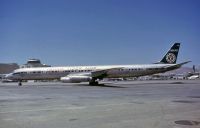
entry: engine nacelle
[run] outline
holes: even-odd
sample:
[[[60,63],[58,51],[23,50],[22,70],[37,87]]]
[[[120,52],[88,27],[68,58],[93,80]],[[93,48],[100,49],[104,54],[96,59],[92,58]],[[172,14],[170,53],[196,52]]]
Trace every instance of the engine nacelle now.
[[[74,83],[87,82],[91,81],[93,79],[89,76],[65,76],[67,77],[62,77],[59,79],[63,82],[70,83]]]

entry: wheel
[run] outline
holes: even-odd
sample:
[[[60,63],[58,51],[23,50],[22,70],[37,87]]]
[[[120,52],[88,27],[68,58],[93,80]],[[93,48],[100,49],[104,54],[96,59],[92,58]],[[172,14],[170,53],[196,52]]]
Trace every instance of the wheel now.
[[[18,86],[22,86],[22,82],[20,81],[18,84]]]

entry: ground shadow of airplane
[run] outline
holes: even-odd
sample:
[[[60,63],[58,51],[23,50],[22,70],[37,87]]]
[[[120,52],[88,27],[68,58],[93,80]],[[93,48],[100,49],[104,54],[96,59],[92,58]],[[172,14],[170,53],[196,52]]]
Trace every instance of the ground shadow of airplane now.
[[[87,86],[94,87],[100,87],[113,88],[128,88],[126,87],[119,86],[111,85],[106,84],[108,83],[104,83],[102,84],[93,85],[85,84],[77,84],[74,86],[85,86],[89,87]],[[109,82],[109,84],[110,84],[110,83]]]

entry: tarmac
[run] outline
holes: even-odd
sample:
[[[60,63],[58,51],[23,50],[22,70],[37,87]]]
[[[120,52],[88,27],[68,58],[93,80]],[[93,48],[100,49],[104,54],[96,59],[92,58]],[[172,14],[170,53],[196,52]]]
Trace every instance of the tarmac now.
[[[200,128],[200,80],[172,80],[168,81],[136,81],[104,82],[99,86],[90,86],[86,83],[74,84],[54,82],[50,83],[46,82],[24,83],[22,87],[17,86],[17,83],[0,83],[0,128]]]

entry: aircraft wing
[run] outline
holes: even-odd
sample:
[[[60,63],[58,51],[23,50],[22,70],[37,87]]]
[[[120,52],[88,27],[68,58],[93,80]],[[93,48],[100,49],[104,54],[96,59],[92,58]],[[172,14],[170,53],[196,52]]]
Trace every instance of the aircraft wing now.
[[[116,68],[110,68],[106,69],[98,70],[91,72],[91,77],[96,78],[103,78],[107,76],[108,71],[113,70],[122,69],[122,67],[118,67]]]
[[[75,73],[67,75],[67,76],[71,77],[69,76],[88,76],[94,78],[103,78],[107,76],[107,72],[111,70],[122,69],[121,67],[117,68],[109,68],[100,70],[96,70],[91,72],[83,73]]]
[[[120,68],[106,68],[108,69],[97,70],[90,72],[80,73],[76,73],[70,74],[64,77],[61,77],[60,80],[64,82],[71,82],[69,83],[74,82],[72,83],[86,82],[90,81],[94,79],[94,80],[98,79],[102,79],[107,76],[108,71],[118,69],[122,69]]]

